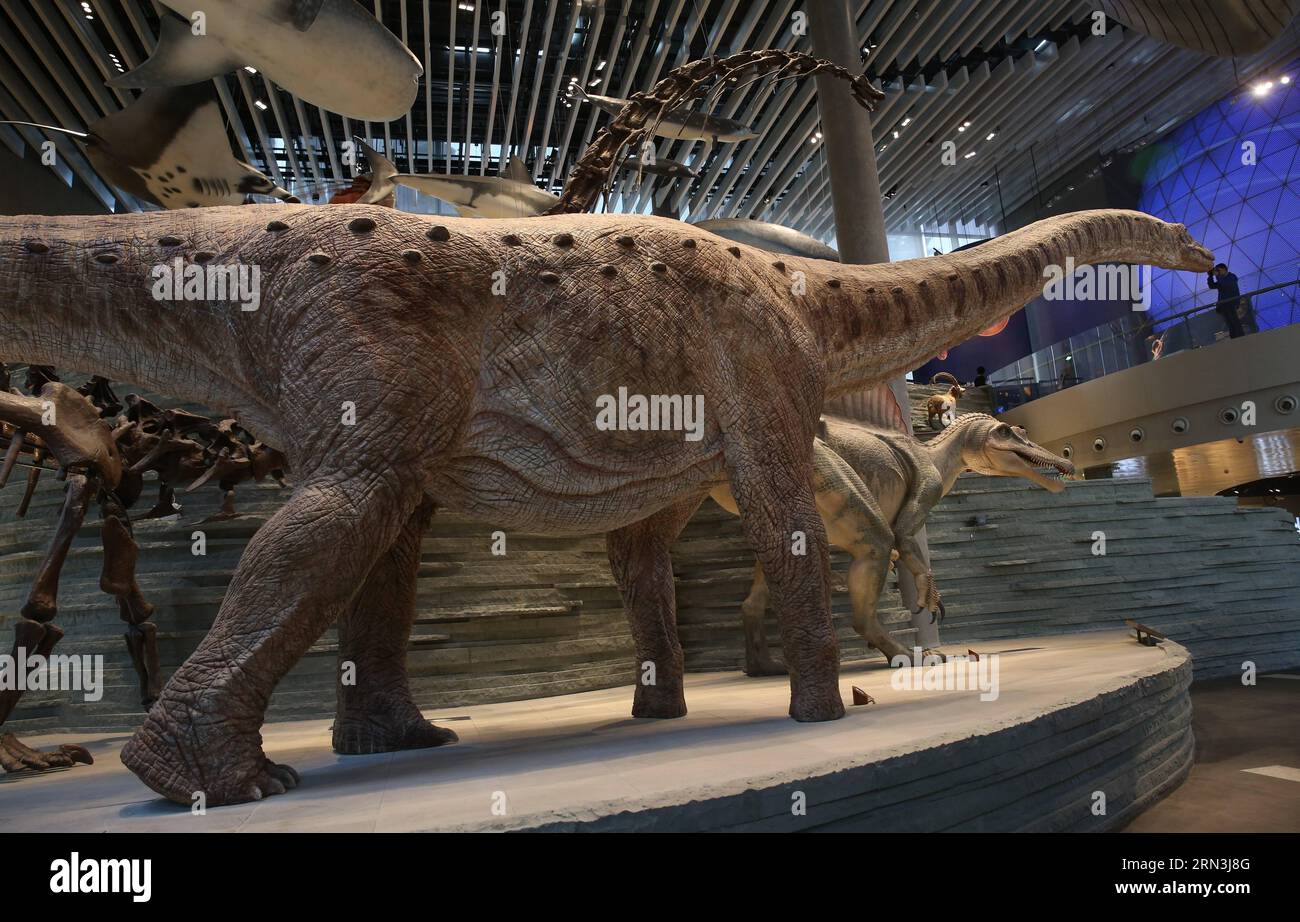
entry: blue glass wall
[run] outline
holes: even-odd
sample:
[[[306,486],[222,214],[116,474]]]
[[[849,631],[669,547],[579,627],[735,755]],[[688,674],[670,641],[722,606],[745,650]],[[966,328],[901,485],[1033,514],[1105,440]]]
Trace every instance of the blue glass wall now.
[[[1139,208],[1167,220],[1181,222],[1239,277],[1242,293],[1298,278],[1300,269],[1300,68],[1294,65],[1274,75],[1274,86],[1266,95],[1257,96],[1247,87],[1198,114],[1161,142],[1146,173]],[[1213,302],[1204,275],[1155,269],[1152,314],[1157,318]],[[1260,329],[1285,325],[1296,298],[1295,287],[1254,299]],[[1255,164],[1246,163],[1246,141],[1254,142]],[[1282,73],[1289,74],[1290,84],[1276,82]]]

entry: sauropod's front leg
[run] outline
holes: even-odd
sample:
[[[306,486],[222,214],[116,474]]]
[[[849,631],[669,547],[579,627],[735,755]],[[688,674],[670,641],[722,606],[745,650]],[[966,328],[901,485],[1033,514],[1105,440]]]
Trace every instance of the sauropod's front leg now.
[[[783,657],[790,676],[791,696],[789,715],[800,721],[821,721],[842,718],[845,709],[838,687],[839,651],[830,611],[830,570],[826,531],[814,497],[810,451],[801,457],[791,442],[758,424],[729,431],[726,452],[732,492],[741,515],[743,528],[771,587],[780,623]]]
[[[686,715],[684,692],[684,659],[676,628],[675,589],[670,548],[704,498],[704,492],[683,499],[640,521],[608,533],[605,539],[613,576],[620,589],[634,642],[636,677],[632,717],[675,718]]]
[[[153,790],[176,802],[190,804],[200,792],[209,806],[254,800],[295,787],[298,777],[290,768],[272,763],[262,752],[260,730],[270,695],[278,682],[328,626],[341,616],[382,552],[390,547],[422,498],[419,485],[390,468],[365,471],[317,470],[297,488],[289,500],[254,536],[245,551],[214,624],[202,643],[171,679],[140,729],[121,752],[122,761]]]
[[[333,749],[340,754],[361,754],[433,747],[457,741],[458,735],[425,719],[412,698],[408,682],[407,661],[410,631],[415,618],[416,590],[422,540],[433,514],[433,503],[425,499],[410,516],[396,541],[378,560],[352,604],[339,621],[339,668],[336,718],[333,729]]]

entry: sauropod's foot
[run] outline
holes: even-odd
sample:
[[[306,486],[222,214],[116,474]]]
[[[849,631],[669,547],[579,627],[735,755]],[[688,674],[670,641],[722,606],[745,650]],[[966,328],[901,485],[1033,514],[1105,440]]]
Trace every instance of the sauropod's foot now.
[[[333,750],[340,754],[364,754],[432,748],[457,742],[460,737],[451,729],[440,727],[423,717],[417,708],[412,704],[407,707],[391,709],[372,708],[362,711],[351,709],[335,719],[332,737]]]
[[[662,685],[662,676],[660,685],[645,685],[638,683],[635,688],[632,716],[636,718],[647,718],[670,719],[686,716],[687,711],[683,688],[679,681]]]
[[[781,662],[770,656],[763,657],[751,657],[747,658],[744,670],[746,675],[752,677],[784,675],[788,674],[788,668]]]
[[[151,711],[144,724],[121,751],[121,761],[151,789],[175,803],[191,805],[200,792],[207,807],[254,801],[293,789],[299,782],[298,773],[288,766],[272,762],[262,751],[260,734],[254,729],[241,731],[229,722],[216,722],[203,714],[191,714],[189,722],[184,724],[169,716],[161,703]]]
[[[78,763],[90,765],[94,761],[88,750],[78,745],[63,744],[49,751],[39,751],[23,743],[12,733],[0,734],[0,766],[6,773],[37,772],[60,768],[66,768]]]
[[[789,716],[800,722],[818,722],[838,719],[844,716],[845,708],[837,685],[832,685],[829,689],[792,687]]]

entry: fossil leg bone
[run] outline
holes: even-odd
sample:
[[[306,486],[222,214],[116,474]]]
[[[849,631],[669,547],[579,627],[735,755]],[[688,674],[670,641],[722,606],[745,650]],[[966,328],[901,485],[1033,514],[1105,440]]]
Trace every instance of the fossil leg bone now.
[[[98,487],[87,475],[76,473],[68,477],[67,493],[54,538],[38,570],[36,578],[21,612],[23,618],[15,627],[15,639],[12,655],[16,660],[22,650],[28,655],[48,656],[64,632],[52,622],[57,614],[57,595],[58,579],[72,542],[81,526],[88,506]],[[9,772],[65,767],[78,761],[89,765],[92,759],[82,747],[64,747],[52,752],[40,753],[20,743],[13,734],[5,734],[0,740],[0,764]],[[21,688],[0,690],[0,726],[8,719],[23,693]]]

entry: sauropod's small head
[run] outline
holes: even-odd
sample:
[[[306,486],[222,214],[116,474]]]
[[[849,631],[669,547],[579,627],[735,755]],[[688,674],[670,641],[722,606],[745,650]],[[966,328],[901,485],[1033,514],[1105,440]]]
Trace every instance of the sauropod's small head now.
[[[1051,468],[1060,476],[1072,475],[1075,469],[1070,461],[1052,453],[1028,439],[1025,430],[981,414],[981,418],[974,420],[967,424],[970,428],[963,450],[963,460],[972,471],[991,476],[1022,477],[1054,493],[1060,493],[1065,487],[1059,477],[1043,473],[1039,468]]]
[[[1165,268],[1204,272],[1210,269],[1214,262],[1213,252],[1196,241],[1188,231],[1184,224],[1167,224],[1166,245],[1167,252],[1161,254],[1163,259],[1155,263]]]

